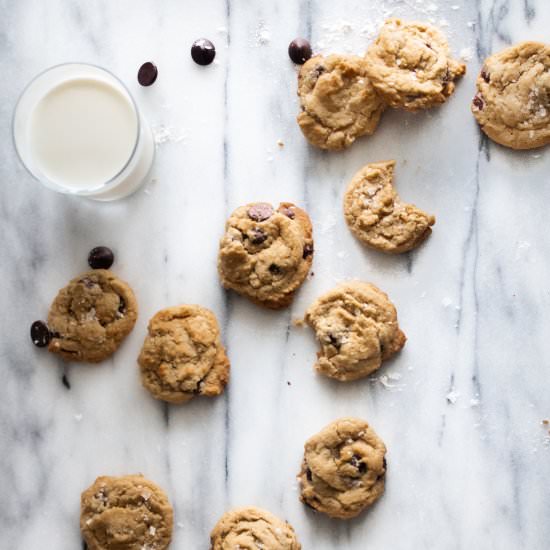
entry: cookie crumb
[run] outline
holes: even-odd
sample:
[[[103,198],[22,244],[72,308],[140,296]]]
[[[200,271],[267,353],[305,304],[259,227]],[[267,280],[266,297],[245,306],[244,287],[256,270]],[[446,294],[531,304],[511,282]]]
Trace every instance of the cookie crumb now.
[[[461,394],[453,389],[447,393],[446,398],[447,402],[450,404],[455,404],[457,401],[460,395]]]
[[[305,320],[302,318],[297,318],[293,320],[292,323],[295,327],[304,327],[305,325]]]
[[[276,143],[278,147],[282,148],[286,145],[284,143],[280,138]]]

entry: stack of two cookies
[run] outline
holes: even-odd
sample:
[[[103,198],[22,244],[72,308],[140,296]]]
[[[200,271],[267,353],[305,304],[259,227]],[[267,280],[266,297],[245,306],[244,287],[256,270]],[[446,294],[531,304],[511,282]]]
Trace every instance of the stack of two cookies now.
[[[447,39],[438,29],[429,24],[413,22],[407,23],[393,17],[385,22],[376,40],[369,47],[364,57],[336,54],[325,57],[317,55],[303,65],[298,78],[298,93],[301,105],[301,113],[297,116],[298,123],[304,135],[312,145],[329,150],[338,150],[348,147],[360,136],[373,134],[386,107],[415,111],[432,107],[445,102],[455,89],[455,81],[464,74],[466,69],[464,64],[451,58]]]

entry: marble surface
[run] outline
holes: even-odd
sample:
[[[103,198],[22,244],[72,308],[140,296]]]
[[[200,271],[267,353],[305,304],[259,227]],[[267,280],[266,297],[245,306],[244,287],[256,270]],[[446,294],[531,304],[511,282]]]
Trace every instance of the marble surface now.
[[[1,0],[0,229],[1,238],[0,351],[2,374],[0,406],[0,548],[8,550],[79,550],[79,493],[99,475],[141,472],[165,487],[175,507],[174,549],[207,549],[210,530],[227,507],[252,504],[266,508],[293,523],[305,550],[510,549],[545,550],[550,545],[550,437],[541,420],[550,417],[550,360],[547,347],[550,324],[550,236],[547,211],[550,203],[550,150],[513,152],[483,140],[468,109],[482,57],[515,41],[548,38],[550,3],[546,0],[301,0],[106,1]],[[155,131],[159,144],[151,182],[128,200],[104,204],[62,196],[39,187],[16,160],[9,129],[14,102],[25,83],[42,68],[65,61],[90,61],[111,69],[128,84]],[[435,21],[446,31],[454,52],[468,58],[468,73],[446,106],[414,115],[388,111],[374,137],[360,140],[347,152],[328,154],[309,148],[296,126],[295,68],[285,54],[289,41],[297,35],[309,36],[318,51],[363,51],[380,23],[389,15]],[[306,207],[314,222],[316,249],[313,271],[290,310],[267,312],[221,290],[216,273],[217,244],[226,216],[239,204],[254,200],[293,201]],[[114,358],[98,366],[64,365],[29,343],[28,328],[33,319],[44,318],[56,290],[86,266],[87,250],[101,243],[115,248],[115,271],[135,288],[140,307],[138,325]],[[409,342],[401,354],[368,380],[347,384],[330,381],[312,372],[316,346],[312,333],[291,324],[318,294],[348,277],[372,281],[390,294]],[[159,307],[191,301],[213,308],[220,320],[232,365],[231,383],[222,398],[194,400],[183,406],[163,406],[140,388],[136,360],[148,319]],[[368,514],[347,523],[309,512],[299,501],[296,481],[304,440],[332,420],[345,414],[366,417],[388,445],[387,494]],[[433,235],[417,252],[390,258],[362,248],[345,227],[340,203],[346,182],[365,162],[397,158],[397,184],[402,196],[438,216]],[[192,64],[188,51],[192,40],[207,35],[218,45],[217,63],[205,69]],[[139,88],[135,76],[140,63],[151,58],[159,65],[159,79],[152,88]]]

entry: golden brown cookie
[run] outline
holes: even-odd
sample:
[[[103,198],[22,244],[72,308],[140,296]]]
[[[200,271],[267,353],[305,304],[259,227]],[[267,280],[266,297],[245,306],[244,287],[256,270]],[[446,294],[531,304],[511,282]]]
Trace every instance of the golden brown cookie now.
[[[435,217],[427,214],[413,205],[402,202],[393,185],[395,160],[369,164],[360,169],[352,179],[344,196],[344,213],[347,224],[356,237],[370,247],[388,253],[400,253],[408,251],[416,247],[430,235],[432,226],[435,222]]]
[[[307,61],[301,68],[298,78],[298,93],[302,110],[296,119],[304,135],[310,143],[323,149],[338,150],[349,146],[360,136],[373,133],[386,106],[371,84],[366,73],[364,60],[357,56],[333,54],[327,57],[316,56]]]
[[[255,507],[247,507],[231,510],[222,516],[210,534],[211,544],[211,550],[254,550],[258,549],[267,550],[300,550],[301,546],[292,527],[286,522],[280,519],[269,512]]]
[[[334,518],[346,519],[355,517],[375,502],[383,494],[385,485],[386,461],[385,456],[386,448],[383,442],[367,422],[357,418],[341,418],[328,425],[305,443],[304,457],[301,470],[298,476],[301,486],[301,500],[307,505]]]
[[[181,305],[162,310],[156,313],[149,323],[148,330],[138,361],[140,366],[142,383],[155,398],[173,403],[182,403],[189,400],[196,395],[214,396],[222,393],[229,377],[229,362],[220,339],[219,327],[215,316],[209,309],[195,305]]]
[[[369,47],[366,54],[366,72],[375,88],[387,103],[394,108],[401,108],[412,111],[429,108],[446,101],[455,89],[455,81],[466,72],[465,64],[451,58],[448,44],[444,35],[436,28],[428,23],[414,22],[405,22],[396,18],[390,18],[385,22],[377,38]]]
[[[158,486],[140,475],[131,475],[120,477],[101,476],[97,478],[93,485],[84,491],[81,496],[80,530],[89,550],[163,550],[168,548],[172,537],[173,521],[173,511],[166,495]]]
[[[48,317],[48,326],[53,336],[47,350],[60,355],[64,360],[96,363],[104,360],[113,354],[133,328],[137,318],[137,303],[132,289],[108,270],[97,269],[86,272],[71,280],[67,286],[60,290],[51,306]]]
[[[477,79],[477,93],[472,102],[471,109],[484,133],[497,143],[515,149],[530,149],[550,144],[550,45],[536,42],[521,42],[487,58]]]
[[[313,243],[311,222],[306,212],[291,203],[281,203],[276,211],[269,203],[253,203],[236,209],[229,218],[226,224],[225,233],[220,242],[218,261],[218,269],[222,285],[247,297],[254,302],[269,308],[278,309],[290,304],[296,291],[306,278],[313,259]]]
[[[398,325],[396,309],[386,294],[372,284],[356,281],[350,281],[337,286],[317,299],[307,310],[304,319],[314,330],[321,347],[315,367],[318,372],[332,378],[342,381],[352,381],[366,376],[379,368],[382,362],[396,353],[404,346],[406,338]]]

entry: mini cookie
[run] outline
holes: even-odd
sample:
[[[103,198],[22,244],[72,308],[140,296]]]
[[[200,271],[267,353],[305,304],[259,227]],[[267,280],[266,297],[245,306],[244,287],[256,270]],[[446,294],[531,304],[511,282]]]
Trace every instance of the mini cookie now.
[[[104,360],[113,354],[133,328],[137,318],[137,303],[133,292],[127,284],[116,277],[111,271],[101,269],[86,272],[71,280],[67,286],[60,290],[51,306],[48,317],[48,326],[53,336],[47,350],[60,355],[64,360],[96,363]]]
[[[398,325],[396,309],[386,294],[372,284],[354,281],[339,285],[316,300],[307,310],[304,319],[314,330],[321,347],[315,367],[317,371],[329,377],[342,381],[352,381],[366,376],[379,368],[383,360],[388,359],[404,346],[406,338]]]
[[[550,144],[550,45],[534,42],[523,42],[508,48],[487,58],[476,82],[478,91],[472,102],[471,109],[484,133],[497,143],[515,149],[530,149]]]
[[[80,530],[89,550],[141,550],[146,549],[163,550],[168,548],[172,537],[173,521],[173,511],[166,495],[158,486],[140,475],[130,475],[121,477],[98,477],[92,486],[85,490],[81,496]]]
[[[374,89],[367,76],[364,60],[359,57],[348,55],[331,55],[325,58],[317,55],[304,64],[299,73],[298,82],[298,90],[302,111],[296,119],[304,135],[310,143],[323,149],[337,150],[350,146],[358,136],[374,133],[385,105]]]
[[[349,185],[344,197],[344,213],[347,224],[356,237],[370,247],[389,253],[399,253],[409,251],[417,246],[428,237],[431,232],[431,227],[435,222],[434,216],[429,215],[419,209],[414,205],[402,202],[393,185],[395,160],[366,165],[356,173]]]
[[[182,403],[189,400],[195,395],[215,396],[222,393],[229,377],[229,362],[220,339],[219,327],[215,315],[208,309],[194,305],[183,305],[160,310],[149,322],[148,331],[138,361],[141,371],[141,376],[144,387],[150,391],[155,398],[173,403]]]
[[[465,64],[451,58],[446,38],[438,29],[429,24],[417,22],[404,22],[396,17],[387,20],[381,29],[378,38],[369,47],[366,54],[366,71],[373,85],[386,102],[393,107],[414,111],[428,108],[446,101],[455,89],[455,81],[466,72]]]
[[[384,444],[367,422],[356,418],[342,418],[330,424],[306,442],[301,472],[298,476],[301,486],[301,500],[307,505],[334,518],[348,519],[356,516],[376,501],[384,492],[385,482],[386,462],[385,458],[386,448]]]
[[[226,224],[226,231],[220,242],[218,269],[223,286],[248,297],[254,302],[272,309],[279,309],[290,304],[296,291],[308,274],[313,258],[313,242],[311,221],[305,212],[291,203],[281,203],[276,211],[268,203],[253,203],[236,209],[230,216]]]
[[[235,509],[224,514],[213,529],[210,536],[211,542],[211,550],[257,549],[268,550],[300,550],[301,546],[292,527],[286,522],[280,519],[269,512],[255,507],[247,507]]]

